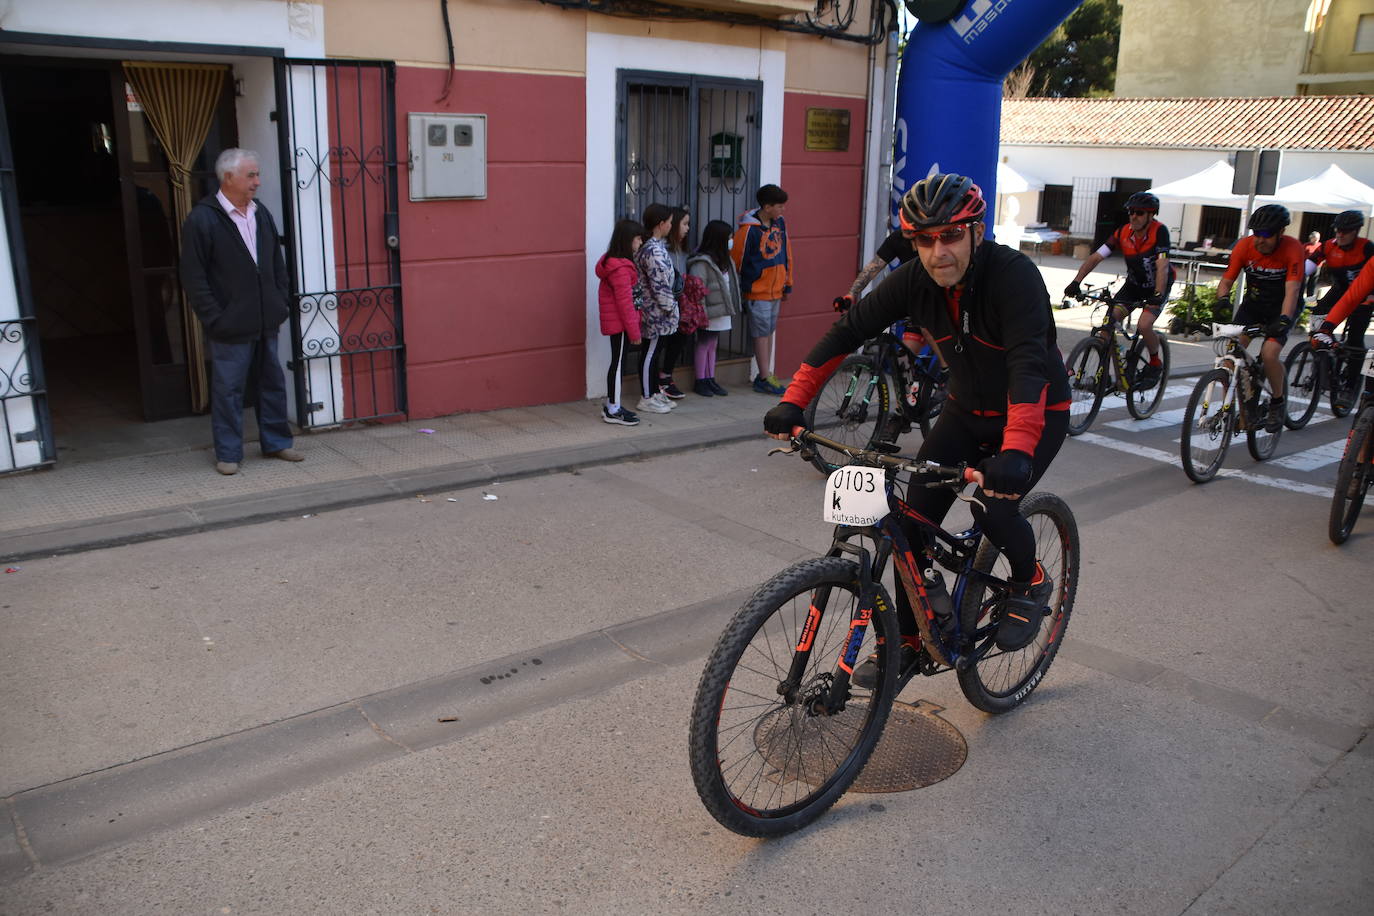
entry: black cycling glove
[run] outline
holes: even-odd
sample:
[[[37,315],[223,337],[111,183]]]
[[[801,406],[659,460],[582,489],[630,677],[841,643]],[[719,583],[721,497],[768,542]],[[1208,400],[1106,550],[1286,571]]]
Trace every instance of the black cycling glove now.
[[[1064,297],[1075,298],[1080,296],[1082,292],[1080,283],[1076,279],[1067,285],[1064,290]]]
[[[835,312],[844,313],[854,304],[854,299],[852,295],[847,294],[840,297],[836,297],[833,301],[832,306]]]
[[[1165,300],[1165,294],[1155,291],[1146,296],[1145,303],[1151,306],[1159,306],[1163,304]]]
[[[978,469],[983,473],[984,481],[982,488],[991,492],[1012,495],[1025,493],[1029,486],[1033,472],[1033,464],[1031,456],[1019,450],[1009,449],[983,460]]]
[[[793,403],[782,401],[772,408],[764,415],[764,431],[769,434],[784,434],[790,436],[795,428],[805,426],[802,409]]]
[[[1293,316],[1283,314],[1268,324],[1266,331],[1266,336],[1271,337],[1280,337],[1286,334],[1292,328],[1294,321]]]
[[[1224,312],[1230,317],[1233,313],[1233,308],[1230,295],[1223,297],[1219,297],[1215,300],[1213,312],[1214,320],[1218,320],[1217,316]]]

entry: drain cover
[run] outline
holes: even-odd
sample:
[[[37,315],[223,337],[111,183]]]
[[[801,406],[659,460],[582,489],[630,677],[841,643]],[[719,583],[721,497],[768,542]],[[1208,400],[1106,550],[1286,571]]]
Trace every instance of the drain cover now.
[[[849,791],[864,793],[885,793],[907,791],[932,785],[949,777],[961,768],[967,757],[967,745],[961,733],[952,725],[936,715],[942,708],[919,700],[917,705],[894,702],[884,733],[864,769]]]
[[[888,793],[912,790],[934,784],[956,773],[967,759],[967,744],[958,729],[936,715],[942,708],[920,700],[916,705],[894,702],[882,738],[849,791],[865,793]],[[860,727],[867,710],[863,701],[851,702],[838,715],[821,719],[797,715],[795,708],[762,718],[755,730],[754,742],[758,752],[776,768],[765,777],[775,782],[812,782],[815,774],[829,774],[835,762],[836,732],[851,734]]]

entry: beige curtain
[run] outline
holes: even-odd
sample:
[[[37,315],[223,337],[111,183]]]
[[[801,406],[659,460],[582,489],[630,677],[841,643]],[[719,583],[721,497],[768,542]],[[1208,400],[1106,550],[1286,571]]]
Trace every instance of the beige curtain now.
[[[122,68],[169,162],[179,249],[181,227],[193,205],[190,171],[203,146],[213,120],[228,68],[222,65],[125,61]],[[193,409],[201,413],[208,408],[209,387],[204,358],[204,346],[201,327],[183,292],[182,297],[183,324]]]

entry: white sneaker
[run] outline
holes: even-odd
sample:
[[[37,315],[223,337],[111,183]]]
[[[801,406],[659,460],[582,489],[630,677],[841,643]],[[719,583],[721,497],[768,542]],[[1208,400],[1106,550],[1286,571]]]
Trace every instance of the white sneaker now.
[[[661,391],[652,396],[654,399],[664,407],[668,408],[669,410],[674,409],[678,406],[677,402],[669,398]]]
[[[671,409],[652,397],[647,398],[641,398],[636,406],[636,411],[663,414],[669,413]]]

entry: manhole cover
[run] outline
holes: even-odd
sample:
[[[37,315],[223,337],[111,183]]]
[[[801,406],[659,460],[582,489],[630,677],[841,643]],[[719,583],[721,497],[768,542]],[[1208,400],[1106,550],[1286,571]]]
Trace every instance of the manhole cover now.
[[[916,789],[934,784],[957,772],[966,760],[968,746],[958,730],[936,714],[942,708],[918,700],[918,705],[894,702],[883,736],[850,791],[865,793],[889,793]],[[850,734],[861,725],[868,708],[862,701],[851,701],[839,715],[820,719],[808,717],[796,718],[785,710],[760,720],[753,737],[759,753],[777,769],[767,777],[780,782],[796,781],[809,782],[808,774],[830,774],[838,747],[845,745],[836,739],[838,734]]]

